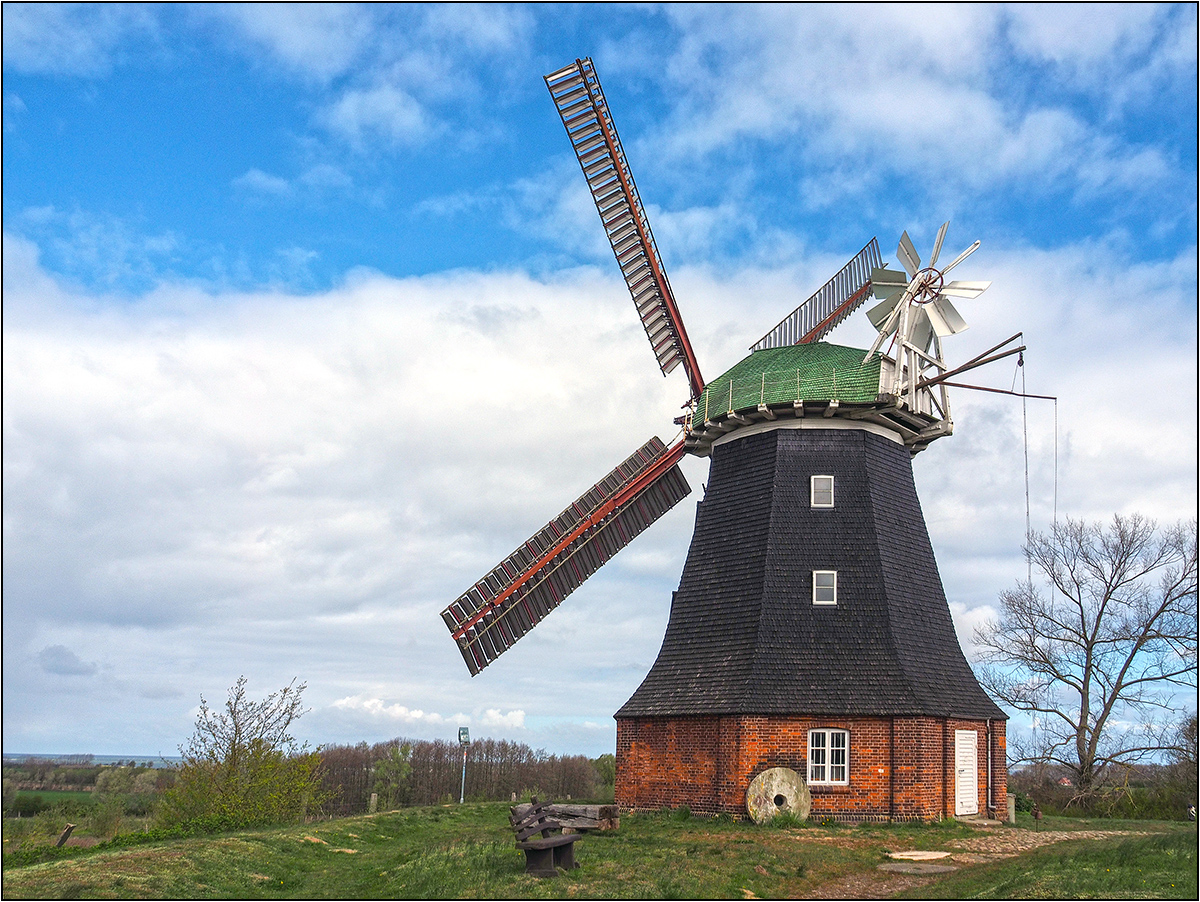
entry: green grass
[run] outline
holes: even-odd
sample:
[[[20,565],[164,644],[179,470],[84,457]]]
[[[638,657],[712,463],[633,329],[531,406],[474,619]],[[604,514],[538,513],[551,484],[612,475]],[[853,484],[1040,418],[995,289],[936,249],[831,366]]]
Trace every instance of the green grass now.
[[[960,871],[903,897],[938,899],[1059,899],[1197,899],[1197,838],[1194,831],[1178,831],[1167,834],[1089,841],[1069,841],[1042,848],[1010,860]]]
[[[859,874],[879,875],[875,869],[889,849],[942,847],[958,838],[977,835],[971,828],[951,822],[928,826],[898,825],[761,827],[728,819],[692,818],[679,811],[622,817],[619,832],[588,834],[575,846],[580,868],[555,880],[525,877],[523,854],[515,848],[504,803],[467,804],[404,810],[293,827],[157,842],[120,849],[80,850],[65,859],[19,867],[15,858],[4,863],[4,898],[721,898],[809,896],[820,885]],[[1156,856],[1169,858],[1171,868],[1195,867],[1195,858],[1156,848]],[[1195,844],[1194,831],[1181,834]]]

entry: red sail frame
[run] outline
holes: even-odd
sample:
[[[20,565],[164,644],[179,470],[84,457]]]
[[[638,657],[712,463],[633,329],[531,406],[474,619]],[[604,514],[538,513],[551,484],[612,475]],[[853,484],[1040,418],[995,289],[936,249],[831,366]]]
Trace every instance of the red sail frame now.
[[[613,555],[691,492],[677,465],[684,452],[682,441],[668,449],[657,437],[646,444],[443,611],[442,616],[473,675],[509,648]]]

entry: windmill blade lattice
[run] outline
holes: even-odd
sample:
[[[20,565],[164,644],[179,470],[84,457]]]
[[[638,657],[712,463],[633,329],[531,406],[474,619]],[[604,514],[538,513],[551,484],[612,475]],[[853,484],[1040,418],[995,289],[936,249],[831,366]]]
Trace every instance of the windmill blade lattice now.
[[[879,333],[869,353],[877,351],[888,336],[898,331],[902,333],[903,340],[925,353],[932,351],[937,360],[941,360],[939,339],[964,331],[968,326],[948,297],[975,298],[990,286],[990,282],[945,281],[945,275],[977,249],[981,243],[976,241],[941,271],[936,266],[949,222],[939,229],[928,266],[922,268],[920,257],[906,231],[902,234],[897,251],[897,257],[904,268],[904,272],[878,267],[871,272],[871,282],[874,296],[883,300],[867,311],[867,316]]]
[[[691,492],[677,464],[683,454],[683,441],[669,448],[655,436],[523,544],[441,613],[473,677],[534,627],[601,566]]]
[[[682,363],[687,374],[693,398],[700,395],[705,386],[670,287],[647,219],[591,58],[578,60],[544,78],[567,132],[626,283],[664,376]]]
[[[818,341],[854,312],[870,295],[872,271],[883,267],[877,240],[873,239],[821,288],[751,347],[753,351]]]

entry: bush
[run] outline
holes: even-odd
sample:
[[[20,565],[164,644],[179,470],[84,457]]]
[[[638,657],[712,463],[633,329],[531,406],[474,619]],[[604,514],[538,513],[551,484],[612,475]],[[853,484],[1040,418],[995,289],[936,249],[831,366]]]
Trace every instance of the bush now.
[[[18,817],[32,817],[52,807],[40,794],[18,794],[10,807],[10,811]]]
[[[230,690],[223,715],[211,711],[202,696],[195,734],[186,747],[181,747],[185,763],[177,771],[174,785],[164,794],[155,819],[164,827],[219,823],[225,829],[301,821],[324,802],[320,755],[297,743],[287,730],[302,713],[300,703],[305,684],[291,684],[258,703],[246,698],[244,676]]]
[[[89,818],[89,826],[91,833],[98,837],[111,838],[115,836],[120,826],[124,807],[120,800],[114,799],[108,799],[95,807]]]

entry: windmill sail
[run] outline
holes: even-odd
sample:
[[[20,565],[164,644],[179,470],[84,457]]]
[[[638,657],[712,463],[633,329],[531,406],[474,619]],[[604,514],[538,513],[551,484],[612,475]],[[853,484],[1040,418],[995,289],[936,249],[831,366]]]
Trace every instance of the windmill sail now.
[[[750,348],[754,351],[816,341],[827,334],[860,306],[870,294],[872,269],[883,267],[877,241],[874,237],[869,243],[820,289]]]
[[[669,448],[655,436],[522,545],[441,613],[473,676],[506,651],[615,554],[690,493],[690,489],[677,464],[683,454],[683,441]]]
[[[704,383],[664,271],[652,233],[591,59],[583,59],[544,77],[575,152],[617,260],[662,371],[666,375],[682,362],[695,398],[703,392]]]

